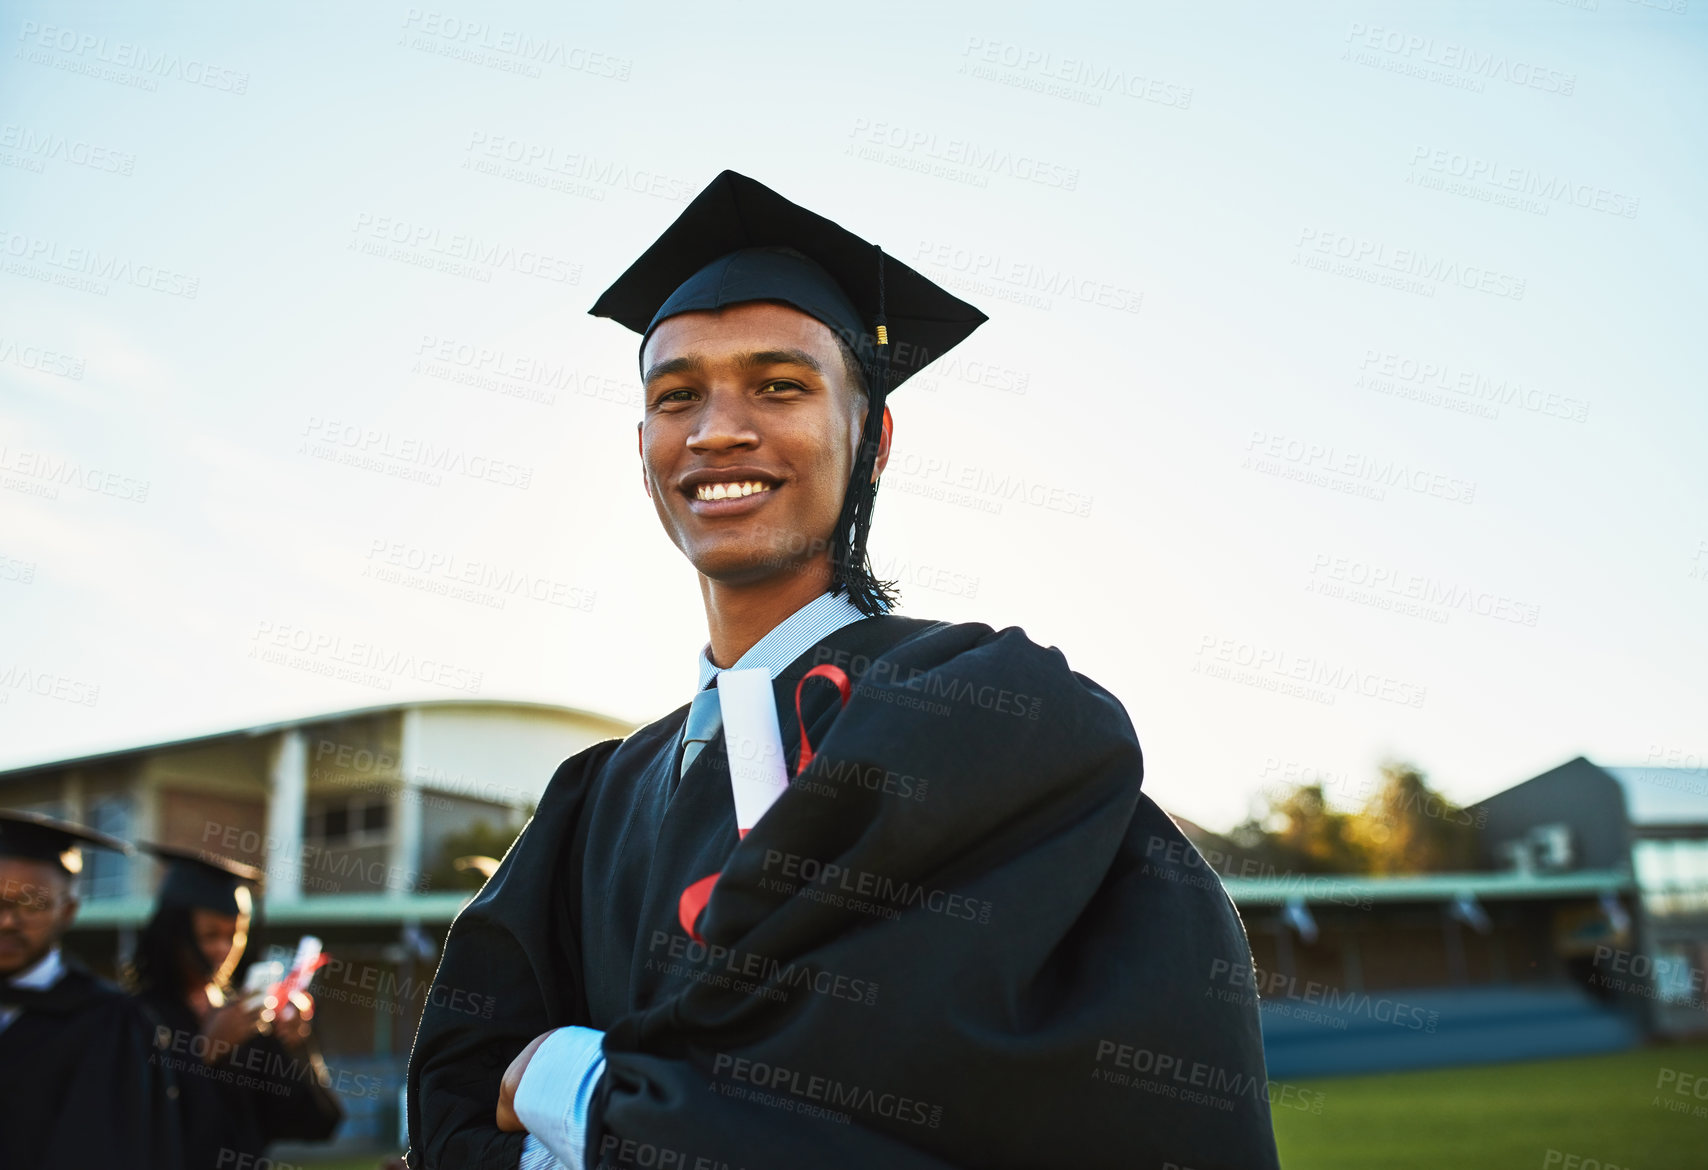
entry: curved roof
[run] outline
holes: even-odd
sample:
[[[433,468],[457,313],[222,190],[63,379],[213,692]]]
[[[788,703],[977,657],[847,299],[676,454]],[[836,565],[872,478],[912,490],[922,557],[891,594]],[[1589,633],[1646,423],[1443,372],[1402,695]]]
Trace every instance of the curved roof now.
[[[74,757],[64,757],[0,768],[0,778],[14,777],[31,772],[88,764],[144,752],[202,744],[237,736],[252,737],[332,721],[416,708],[482,707],[523,709],[569,716],[610,727],[613,738],[625,736],[641,725],[596,712],[534,701],[487,698],[447,698],[382,704],[307,715],[245,727],[228,729],[175,739],[130,745]]]

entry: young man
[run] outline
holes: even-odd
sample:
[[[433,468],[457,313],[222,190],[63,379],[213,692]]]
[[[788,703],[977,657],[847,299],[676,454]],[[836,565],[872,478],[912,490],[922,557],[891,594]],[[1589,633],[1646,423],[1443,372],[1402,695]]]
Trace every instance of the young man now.
[[[850,233],[745,177],[725,171],[593,307],[642,335],[642,478],[667,534],[698,571],[709,631],[694,702],[623,741],[603,743],[565,762],[499,870],[453,926],[410,1062],[409,1101],[413,1167],[1137,1167],[1259,1170],[1276,1165],[1255,1002],[1214,986],[1214,973],[1250,969],[1246,937],[1230,902],[1171,822],[1141,791],[1140,747],[1120,703],[1018,630],[890,617],[890,593],[871,574],[864,545],[892,434],[886,393],[981,324],[983,315]],[[715,680],[723,669],[769,671],[792,784],[746,836],[738,835]],[[496,1008],[490,1021],[444,1008],[457,989],[480,992]],[[847,690],[805,677],[821,665],[842,670]],[[719,873],[704,910],[683,895]]]
[[[72,1170],[106,1165],[181,1170],[172,1080],[153,1060],[153,1030],[148,1020],[117,987],[97,978],[61,952],[60,941],[73,922],[79,905],[74,886],[85,846],[130,852],[126,844],[92,830],[31,813],[0,810],[0,1166]]]

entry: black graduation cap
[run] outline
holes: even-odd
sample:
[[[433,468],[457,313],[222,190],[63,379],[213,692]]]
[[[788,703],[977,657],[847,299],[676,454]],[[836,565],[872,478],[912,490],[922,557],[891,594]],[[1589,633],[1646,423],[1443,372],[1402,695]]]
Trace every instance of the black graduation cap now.
[[[259,884],[263,878],[263,871],[255,867],[205,851],[141,842],[138,847],[160,859],[167,866],[167,872],[157,894],[159,905],[173,904],[210,910],[232,916],[249,913],[252,899],[244,883]]]
[[[757,300],[785,303],[822,322],[853,350],[865,374],[868,404],[859,450],[832,543],[833,585],[868,615],[885,611],[892,599],[889,585],[875,579],[865,550],[877,489],[871,484],[887,393],[971,334],[987,318],[982,312],[835,222],[793,203],[754,179],[725,169],[693,201],[658,239],[603,293],[589,312],[618,322],[647,338],[660,321],[683,312],[712,310]]]
[[[0,856],[54,864],[67,874],[78,874],[82,868],[81,847],[88,846],[109,849],[126,855],[132,851],[130,845],[104,833],[37,813],[18,810],[0,810]]]
[[[656,242],[603,293],[589,312],[617,321],[645,338],[662,319],[681,313],[761,300],[786,303],[831,327],[868,365],[881,355],[888,358],[887,392],[961,341],[987,319],[984,314],[893,257],[834,222],[792,202],[752,178],[725,169],[694,200]]]

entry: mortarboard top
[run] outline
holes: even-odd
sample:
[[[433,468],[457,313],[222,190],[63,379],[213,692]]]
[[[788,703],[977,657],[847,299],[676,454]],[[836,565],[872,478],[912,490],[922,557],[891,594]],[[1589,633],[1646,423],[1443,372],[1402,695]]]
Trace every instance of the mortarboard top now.
[[[988,318],[980,311],[836,223],[795,204],[751,178],[726,169],[705,188],[648,250],[601,295],[590,314],[610,318],[643,336],[642,346],[656,324],[675,314],[755,301],[782,301],[822,322],[853,348],[869,371],[873,370],[873,338],[888,350],[887,388],[892,389],[964,339]]]
[[[82,868],[81,846],[93,846],[127,854],[132,850],[127,843],[98,831],[33,812],[0,809],[0,857],[52,863],[68,874],[78,874]]]
[[[260,884],[264,875],[259,868],[204,851],[143,842],[137,846],[166,864],[167,872],[157,894],[157,902],[205,909],[232,916],[249,912],[251,899],[246,889],[238,893],[244,883]]]

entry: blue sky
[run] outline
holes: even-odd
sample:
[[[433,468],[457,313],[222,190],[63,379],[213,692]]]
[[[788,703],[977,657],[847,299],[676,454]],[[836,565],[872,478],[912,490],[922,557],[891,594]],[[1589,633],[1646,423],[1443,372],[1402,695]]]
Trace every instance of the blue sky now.
[[[163,5],[114,15],[95,5],[0,5],[0,767],[407,698],[546,700],[648,721],[686,700],[705,624],[692,572],[663,536],[637,481],[634,337],[584,310],[713,174],[733,167],[844,223],[987,310],[991,323],[896,397],[896,454],[876,516],[874,559],[903,582],[904,613],[1021,626],[1124,699],[1146,751],[1148,790],[1169,809],[1225,827],[1264,784],[1319,773],[1352,792],[1388,754],[1413,759],[1459,800],[1477,798],[1571,757],[1705,767],[1708,699],[1708,409],[1703,400],[1705,17],[1673,3],[1475,5],[875,5],[828,20],[792,6],[295,5],[288,14]]]

